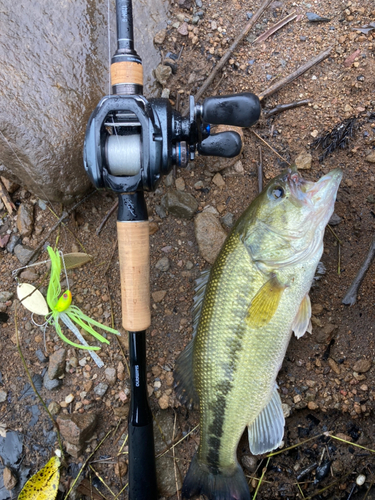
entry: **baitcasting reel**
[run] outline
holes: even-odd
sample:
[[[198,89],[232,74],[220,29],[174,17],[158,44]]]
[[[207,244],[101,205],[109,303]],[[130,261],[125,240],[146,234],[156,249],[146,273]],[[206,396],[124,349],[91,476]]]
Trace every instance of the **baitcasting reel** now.
[[[167,175],[173,166],[186,167],[189,160],[193,160],[197,149],[198,154],[225,157],[233,157],[239,154],[242,146],[239,134],[233,131],[228,131],[210,135],[210,125],[215,124],[235,125],[241,127],[249,127],[259,120],[261,107],[258,97],[250,92],[233,95],[207,98],[202,104],[195,105],[194,97],[190,96],[190,115],[185,118],[173,109],[168,99],[153,99],[147,100],[141,95],[112,95],[104,97],[100,102],[91,117],[87,127],[84,154],[84,162],[85,168],[94,185],[99,188],[107,187],[118,193],[133,192],[138,190],[153,191],[162,175]]]

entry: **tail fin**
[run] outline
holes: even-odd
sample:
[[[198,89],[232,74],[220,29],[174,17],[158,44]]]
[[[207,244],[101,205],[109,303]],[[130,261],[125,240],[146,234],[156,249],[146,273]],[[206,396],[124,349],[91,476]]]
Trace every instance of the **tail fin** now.
[[[223,471],[222,473],[215,474],[209,471],[205,465],[200,463],[196,454],[193,458],[183,484],[182,493],[182,498],[189,499],[196,495],[202,494],[207,496],[209,500],[250,500],[250,494],[248,485],[244,474],[238,463],[235,470],[227,474]]]

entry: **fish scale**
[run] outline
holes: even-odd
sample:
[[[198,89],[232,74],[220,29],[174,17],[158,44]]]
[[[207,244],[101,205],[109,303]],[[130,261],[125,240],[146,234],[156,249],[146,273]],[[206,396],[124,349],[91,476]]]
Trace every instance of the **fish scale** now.
[[[274,179],[253,202],[239,219],[227,239],[209,275],[205,290],[203,281],[198,284],[195,314],[200,314],[195,337],[176,362],[175,375],[177,394],[186,402],[199,402],[200,414],[200,443],[197,454],[193,458],[182,489],[184,499],[204,493],[211,500],[250,500],[250,495],[246,479],[236,457],[238,443],[247,426],[250,448],[254,454],[265,453],[279,446],[282,440],[285,422],[277,389],[276,380],[293,330],[298,338],[310,329],[311,308],[308,293],[323,250],[324,229],[332,213],[336,194],[342,175],[337,169],[315,183],[306,181],[292,169]]]

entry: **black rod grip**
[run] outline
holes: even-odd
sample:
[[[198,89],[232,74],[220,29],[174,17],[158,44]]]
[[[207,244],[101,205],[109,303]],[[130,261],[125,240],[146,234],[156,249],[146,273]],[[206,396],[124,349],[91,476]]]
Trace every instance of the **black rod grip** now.
[[[211,97],[204,100],[202,107],[202,118],[204,122],[211,124],[222,124],[243,127],[249,127],[256,123],[260,117],[261,109],[259,98],[254,93],[242,93],[240,94],[236,94],[223,96]]]
[[[240,135],[236,132],[232,131],[227,131],[216,134],[212,134],[201,142],[198,146],[198,151],[200,155],[207,156],[214,156],[231,158],[237,156],[241,151],[242,147],[242,143]]]
[[[129,442],[129,500],[157,500],[158,497],[155,466],[155,459],[153,435],[153,421],[144,426],[134,426],[129,422],[128,430]]]

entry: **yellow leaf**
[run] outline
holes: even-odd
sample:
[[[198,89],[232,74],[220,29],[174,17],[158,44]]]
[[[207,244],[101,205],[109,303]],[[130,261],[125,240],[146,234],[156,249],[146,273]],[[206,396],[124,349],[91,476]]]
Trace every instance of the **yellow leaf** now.
[[[48,305],[44,297],[38,289],[32,285],[27,283],[22,283],[17,286],[17,295],[23,306],[30,311],[35,314],[44,316],[49,313]]]
[[[88,254],[84,253],[75,252],[73,253],[64,254],[63,258],[64,258],[65,265],[66,269],[72,269],[77,268],[91,261],[92,260],[92,256]]]
[[[29,479],[23,488],[17,500],[53,500],[57,497],[60,474],[59,470],[60,464],[60,459],[54,455],[44,467]]]

